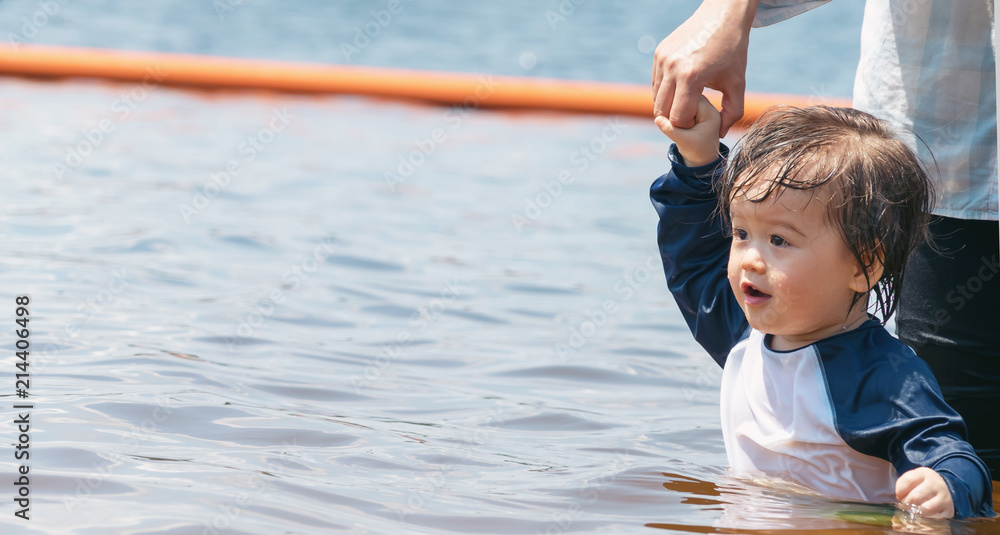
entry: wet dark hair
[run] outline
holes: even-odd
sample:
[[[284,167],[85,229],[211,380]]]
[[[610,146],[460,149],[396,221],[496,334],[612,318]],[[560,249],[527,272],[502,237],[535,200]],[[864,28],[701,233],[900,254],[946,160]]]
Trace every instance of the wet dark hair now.
[[[828,185],[834,189],[833,199],[827,207],[830,220],[840,231],[849,251],[864,270],[869,292],[855,294],[850,309],[863,299],[867,309],[870,295],[874,295],[875,310],[884,324],[895,311],[899,300],[907,257],[924,240],[930,240],[927,229],[933,198],[933,190],[926,171],[915,154],[897,137],[889,125],[871,115],[854,109],[813,106],[804,108],[786,107],[768,109],[736,145],[725,170],[715,185],[719,195],[719,211],[729,227],[731,202],[739,195],[746,195],[761,181],[767,182],[750,201],[761,202],[787,189],[812,190]],[[882,268],[881,277],[873,283],[869,276],[879,264]]]

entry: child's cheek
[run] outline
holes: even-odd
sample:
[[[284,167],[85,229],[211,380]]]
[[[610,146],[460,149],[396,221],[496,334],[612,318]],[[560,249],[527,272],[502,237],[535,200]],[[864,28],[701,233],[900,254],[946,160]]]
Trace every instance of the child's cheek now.
[[[741,273],[738,267],[738,262],[732,254],[730,258],[727,271],[731,290],[736,297],[742,307],[743,306],[742,299],[740,299],[740,291]]]

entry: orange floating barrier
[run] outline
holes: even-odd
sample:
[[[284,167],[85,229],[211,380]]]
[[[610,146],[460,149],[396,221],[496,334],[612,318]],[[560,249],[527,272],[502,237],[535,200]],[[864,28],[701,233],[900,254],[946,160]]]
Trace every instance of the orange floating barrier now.
[[[284,92],[353,94],[424,101],[438,104],[500,109],[545,110],[652,117],[652,91],[645,85],[477,74],[449,73],[387,68],[316,64],[167,53],[33,45],[20,45],[15,49],[0,49],[0,74],[7,75],[52,78],[79,77],[105,79],[126,82],[211,89],[248,89]],[[807,105],[810,101],[802,96],[747,93],[744,122],[752,122],[765,109],[776,104]],[[825,104],[850,105],[849,101],[824,99]],[[716,95],[710,97],[718,107],[719,101]]]

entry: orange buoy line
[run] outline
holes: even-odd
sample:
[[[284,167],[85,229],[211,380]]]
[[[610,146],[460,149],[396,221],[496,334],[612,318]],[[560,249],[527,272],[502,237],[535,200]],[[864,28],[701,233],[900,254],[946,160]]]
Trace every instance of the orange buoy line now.
[[[643,85],[506,76],[432,72],[402,69],[285,62],[182,54],[34,45],[21,45],[14,49],[0,49],[0,74],[48,78],[85,77],[157,85],[183,86],[207,89],[250,89],[302,93],[336,93],[419,100],[440,104],[502,109],[547,110],[652,117],[652,95],[650,87]],[[753,122],[765,108],[778,104],[807,105],[809,100],[799,95],[746,94],[744,122]],[[836,105],[849,105],[849,101],[823,99]],[[720,101],[716,95],[712,101],[718,106]]]

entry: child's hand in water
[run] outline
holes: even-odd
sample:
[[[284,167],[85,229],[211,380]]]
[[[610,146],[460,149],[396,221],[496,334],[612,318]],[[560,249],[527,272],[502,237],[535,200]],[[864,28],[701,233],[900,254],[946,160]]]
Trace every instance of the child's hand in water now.
[[[954,514],[954,503],[950,492],[942,476],[930,468],[920,467],[906,472],[898,478],[895,491],[897,499],[904,504],[919,506],[924,516],[939,518],[952,518]]]
[[[689,129],[675,128],[665,116],[657,116],[654,121],[661,131],[677,144],[678,149],[687,166],[694,167],[709,164],[719,158],[719,140],[718,135],[721,122],[721,115],[705,97],[701,96],[695,118],[695,125]]]

